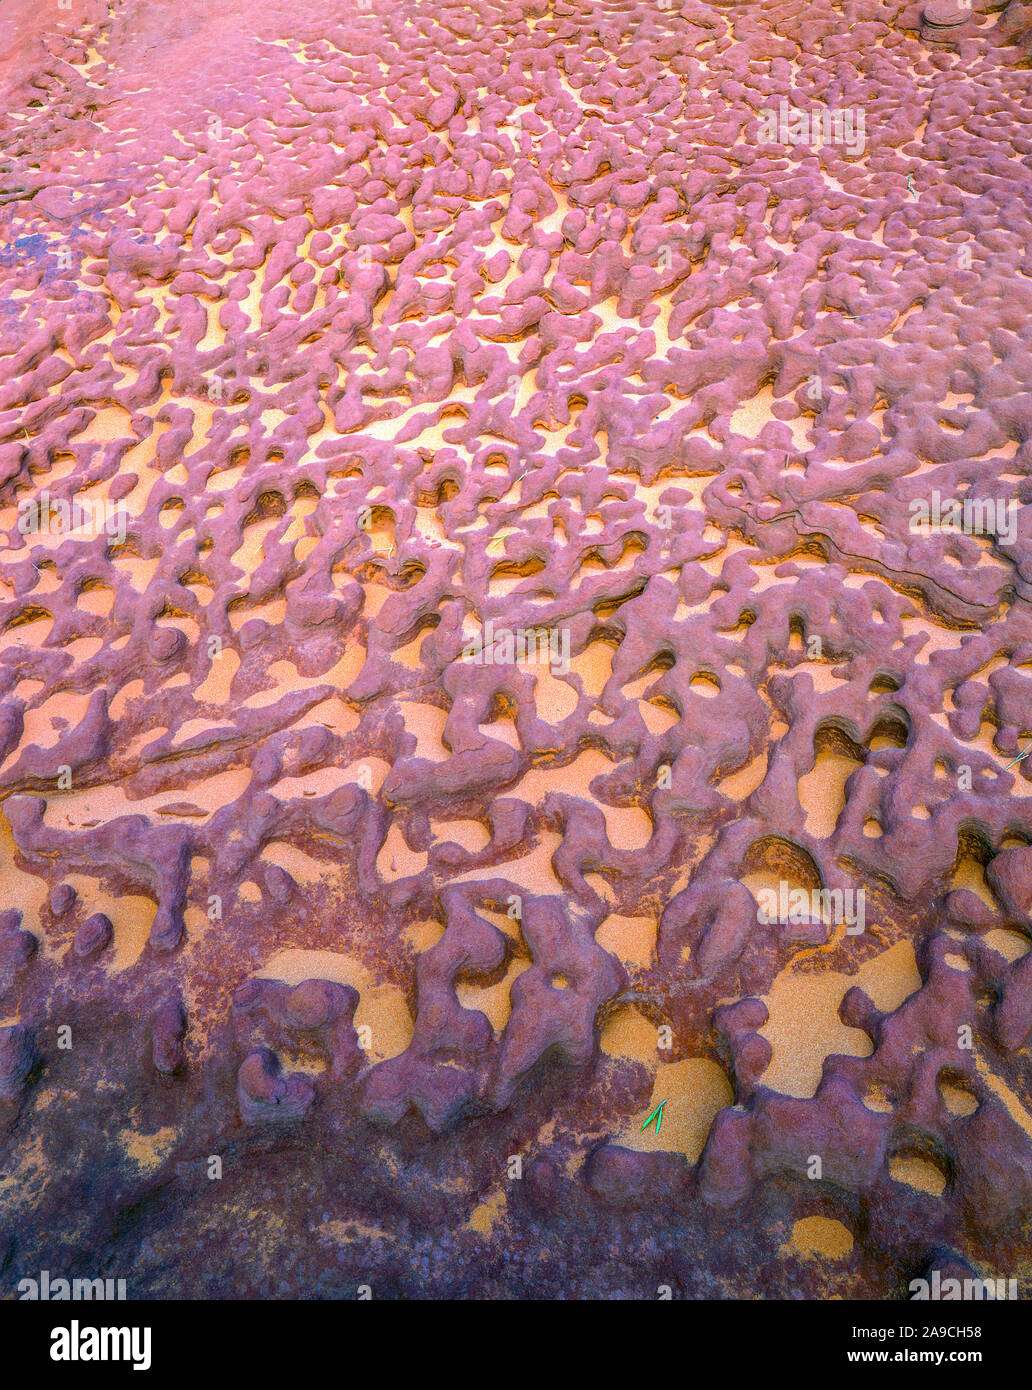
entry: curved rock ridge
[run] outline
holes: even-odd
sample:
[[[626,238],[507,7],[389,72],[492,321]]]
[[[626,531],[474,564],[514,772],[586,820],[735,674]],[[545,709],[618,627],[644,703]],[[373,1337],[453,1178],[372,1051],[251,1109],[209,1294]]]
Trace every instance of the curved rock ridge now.
[[[901,1297],[933,1267],[1028,1283],[1032,1190],[1032,687],[1032,129],[1032,4],[661,0],[269,0],[7,3],[0,31],[0,1144],[0,1277],[117,1273],[135,1297]]]

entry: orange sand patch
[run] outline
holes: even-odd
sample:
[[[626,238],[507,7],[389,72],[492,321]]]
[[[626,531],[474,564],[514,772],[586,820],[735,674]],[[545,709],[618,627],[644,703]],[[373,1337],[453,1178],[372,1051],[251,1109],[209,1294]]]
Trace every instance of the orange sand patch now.
[[[880,1010],[890,1013],[922,985],[911,943],[904,940],[861,966],[853,976],[835,972],[810,973],[793,970],[791,965],[777,977],[769,994],[763,999],[771,1016],[759,1032],[768,1039],[773,1049],[772,1060],[759,1080],[771,1089],[800,1098],[811,1098],[817,1091],[826,1058],[833,1054],[869,1056],[874,1048],[867,1034],[842,1022],[837,1012],[845,993],[855,985],[864,990]]]
[[[607,917],[595,936],[597,943],[617,957],[625,966],[646,969],[654,962],[658,928],[658,922],[652,917],[627,917],[614,914]]]
[[[693,1058],[684,1061],[658,1064],[651,1097],[644,1110],[621,1133],[615,1142],[624,1147],[644,1152],[668,1151],[681,1152],[693,1163],[699,1160],[714,1119],[721,1109],[733,1104],[733,1094],[726,1073],[716,1062],[703,1058]],[[654,1122],[644,1132],[640,1126],[664,1099],[667,1103],[663,1111],[658,1136]]]
[[[137,962],[146,947],[157,908],[156,902],[150,898],[138,895],[125,895],[116,898],[105,892],[97,880],[81,874],[64,875],[64,880],[77,890],[84,912],[84,917],[101,911],[112,922],[113,934],[112,944],[100,958],[109,971],[119,972],[129,968]]]
[[[800,1258],[834,1260],[844,1259],[851,1253],[854,1243],[854,1237],[841,1222],[831,1218],[814,1216],[804,1218],[794,1223],[789,1243],[778,1252],[784,1255],[793,1255]]]

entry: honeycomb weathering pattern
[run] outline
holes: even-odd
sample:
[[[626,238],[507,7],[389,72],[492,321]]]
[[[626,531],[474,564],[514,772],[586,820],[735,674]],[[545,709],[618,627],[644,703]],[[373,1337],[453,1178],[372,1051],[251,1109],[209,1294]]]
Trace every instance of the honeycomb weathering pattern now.
[[[131,1296],[397,1297],[900,1296],[931,1267],[1025,1277],[1032,1198],[1031,773],[1017,757],[1031,736],[1028,482],[1032,453],[1032,5],[817,3],[278,3],[8,0],[2,12],[0,778],[4,823],[0,932],[0,1260],[6,1294],[35,1271],[125,1277]],[[808,111],[863,112],[863,148],[769,142],[760,123],[782,100]],[[912,530],[913,506],[932,497],[1016,505],[1014,535]],[[780,885],[867,894],[865,927],[757,908]],[[487,623],[503,633],[545,632],[553,659],[471,661],[466,646]],[[57,523],[26,534],[18,521],[46,493]],[[90,505],[106,524],[70,531],[61,504]],[[659,1134],[640,1126],[667,1099]]]

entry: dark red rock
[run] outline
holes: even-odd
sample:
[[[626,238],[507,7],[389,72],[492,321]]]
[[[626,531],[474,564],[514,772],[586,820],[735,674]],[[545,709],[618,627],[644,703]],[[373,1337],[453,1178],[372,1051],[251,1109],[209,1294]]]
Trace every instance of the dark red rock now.
[[[68,883],[58,883],[51,892],[49,902],[51,912],[56,916],[61,917],[72,907],[76,900],[76,890]]]
[[[0,913],[0,992],[6,989],[26,968],[37,954],[38,942],[34,934],[21,928],[22,914],[17,908]]]
[[[646,1153],[632,1151],[613,1145],[604,1145],[591,1156],[587,1177],[588,1185],[607,1205],[628,1209],[660,1205],[675,1206],[685,1199],[691,1167],[683,1155],[656,1152]]]
[[[279,1060],[269,1049],[262,1049],[249,1054],[238,1071],[237,1092],[241,1117],[247,1125],[273,1121],[292,1121],[302,1118],[308,1113],[314,1099],[313,1089],[306,1079],[296,1074],[284,1078]]]
[[[17,1104],[22,1098],[37,1058],[35,1039],[32,1029],[22,1023],[0,1027],[0,1102]]]
[[[931,3],[925,5],[922,16],[923,22],[933,27],[952,28],[968,22],[972,16],[972,7],[962,5],[956,0],[931,0]]]
[[[822,0],[775,18],[755,3],[458,9],[375,5],[336,18],[318,3],[123,5],[77,0],[74,16],[19,0],[0,14],[0,81],[8,123],[0,214],[0,485],[7,516],[39,493],[125,503],[127,534],[36,537],[9,522],[0,567],[0,755],[5,864],[42,886],[0,924],[1,1035],[2,1171],[21,1174],[44,1151],[52,1181],[14,1183],[4,1199],[27,1273],[95,1239],[139,1274],[138,1296],[331,1295],[368,1264],[385,1293],[653,1296],[668,1267],[687,1293],[798,1297],[816,1276],[777,1252],[804,1199],[849,1221],[858,1252],[834,1272],[842,1296],[885,1297],[941,1242],[983,1264],[1017,1258],[1032,1189],[1029,1138],[998,1097],[1029,1098],[1032,956],[1015,957],[1032,905],[1028,742],[1032,261],[1027,192],[1030,6],[1013,0],[994,23],[944,0],[848,20]],[[633,1007],[661,1060],[719,1059],[734,1093],[710,1126],[700,1163],[596,1141],[640,1124],[651,1068],[599,1045],[617,1010]],[[813,1097],[774,1092],[766,999],[786,969],[846,976],[840,1020],[870,1038],[870,1056],[827,1056]],[[813,914],[762,922],[748,885],[782,880],[819,892],[869,890],[865,933],[842,937]],[[471,631],[488,623],[569,638],[569,670],[462,659]],[[131,897],[155,905],[149,944],[131,964],[60,969],[54,953],[97,958],[102,908]],[[863,150],[759,130],[780,103],[865,114]],[[931,494],[1017,506],[1011,538],[912,526]],[[885,1010],[852,977],[887,945],[911,943],[920,975],[897,1008]],[[822,825],[802,786],[826,752],[851,763],[833,825]],[[492,1232],[463,1229],[474,1203],[500,1190],[510,1156],[533,1155]],[[145,1174],[110,1136],[176,1129],[176,1154]],[[916,1150],[950,1176],[941,1198],[893,1181],[889,1161]],[[658,923],[655,958],[616,959],[612,917]],[[287,950],[338,954],[295,987],[272,978]],[[428,1274],[420,1248],[448,1227],[456,1243]],[[22,1105],[38,1057],[48,1068],[46,1103]],[[212,1200],[225,1248],[211,1273]],[[387,999],[388,1039],[363,1031]],[[969,888],[983,868],[993,907]]]
[[[152,1041],[152,1059],[156,1071],[168,1077],[183,1069],[185,1061],[184,1043],[187,1029],[187,1015],[179,994],[173,994],[161,1004],[154,1016],[151,1027]]]
[[[96,913],[86,920],[76,933],[73,943],[73,949],[76,956],[83,959],[89,959],[101,953],[111,943],[113,932],[112,923],[108,917],[101,913]]]

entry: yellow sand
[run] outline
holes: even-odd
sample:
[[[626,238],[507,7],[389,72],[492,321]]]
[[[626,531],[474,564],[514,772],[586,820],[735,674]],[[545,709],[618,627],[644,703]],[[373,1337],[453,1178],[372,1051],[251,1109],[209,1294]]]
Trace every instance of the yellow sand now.
[[[848,1256],[853,1249],[854,1237],[843,1224],[835,1219],[817,1216],[811,1216],[796,1221],[792,1228],[790,1241],[779,1253],[809,1259],[839,1260]]]
[[[772,1060],[760,1079],[762,1084],[790,1096],[811,1098],[817,1090],[825,1059],[834,1053],[867,1057],[873,1049],[869,1036],[861,1030],[845,1025],[837,1015],[844,994],[854,985],[864,990],[879,1009],[889,1013],[922,985],[911,943],[903,940],[863,965],[853,976],[838,972],[804,973],[790,966],[778,976],[765,1000],[770,1017],[760,1031],[773,1046]]]
[[[693,1164],[699,1159],[714,1118],[720,1110],[733,1103],[733,1094],[726,1074],[717,1063],[705,1058],[694,1058],[672,1063],[662,1063],[658,1065],[649,1104],[628,1125],[614,1142],[641,1152],[670,1151],[683,1153]],[[650,1115],[665,1099],[658,1136],[654,1122],[643,1132],[641,1127]]]

